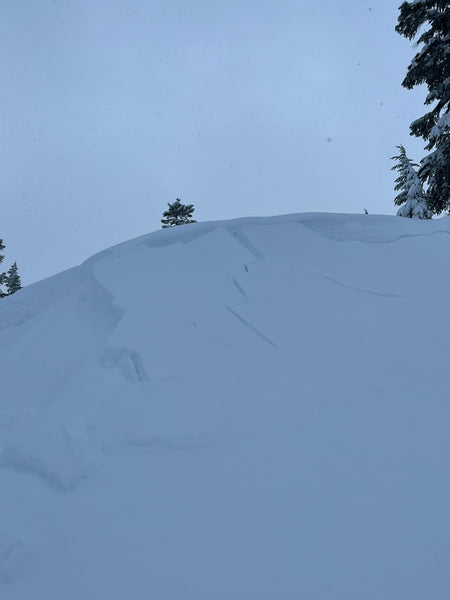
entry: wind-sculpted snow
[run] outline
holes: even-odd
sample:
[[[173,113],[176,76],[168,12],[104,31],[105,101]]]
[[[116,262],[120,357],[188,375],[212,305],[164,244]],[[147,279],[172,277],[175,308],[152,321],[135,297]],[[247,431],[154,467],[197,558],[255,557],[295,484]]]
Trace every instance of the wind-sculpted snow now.
[[[67,491],[75,487],[87,474],[87,467],[73,441],[60,423],[51,418],[41,416],[30,418],[11,430],[3,446],[0,456],[0,465],[6,468],[14,469],[25,474],[29,474],[41,478],[51,485],[62,491]]]
[[[100,252],[82,265],[0,300],[0,460],[1,515],[8,534],[0,534],[0,583],[7,583],[8,599],[55,598],[92,600],[153,597],[159,600],[265,600],[302,598],[364,600],[448,600],[448,573],[449,421],[450,281],[447,277],[450,219],[417,222],[395,216],[308,214],[191,224],[152,233]]]
[[[0,585],[9,584],[21,577],[26,567],[27,555],[24,543],[21,539],[15,536],[0,530]]]

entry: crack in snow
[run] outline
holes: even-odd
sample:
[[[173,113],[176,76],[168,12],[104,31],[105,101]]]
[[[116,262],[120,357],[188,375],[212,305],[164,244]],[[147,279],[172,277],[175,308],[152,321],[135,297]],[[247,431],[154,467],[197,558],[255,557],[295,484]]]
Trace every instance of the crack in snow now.
[[[232,278],[232,281],[234,285],[239,292],[243,297],[248,298],[248,295],[239,283],[235,278]]]
[[[336,285],[362,293],[379,297],[386,298],[405,298],[405,296],[396,293],[378,292],[357,287],[341,282],[329,276],[323,275],[318,273],[314,273],[317,275],[327,280]]]
[[[270,345],[275,348],[278,348],[277,344],[258,330],[257,328],[250,323],[235,311],[231,307],[227,306],[227,310],[244,325],[252,331]]]
[[[262,253],[248,238],[240,229],[235,229],[231,227],[225,227],[229,232],[236,240],[239,243],[254,256],[257,260],[265,260],[265,256]]]

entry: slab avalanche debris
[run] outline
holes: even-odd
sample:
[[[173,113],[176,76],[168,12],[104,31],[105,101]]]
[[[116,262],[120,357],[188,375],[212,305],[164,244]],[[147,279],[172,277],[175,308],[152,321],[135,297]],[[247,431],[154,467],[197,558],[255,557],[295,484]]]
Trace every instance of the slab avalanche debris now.
[[[291,600],[301,598],[363,600],[448,600],[450,552],[448,541],[450,382],[448,359],[450,352],[449,218],[420,222],[395,217],[312,213],[187,225],[149,234],[101,252],[78,267],[36,284],[0,301],[0,463],[0,513],[4,529],[18,535],[0,537],[0,583],[7,583],[8,600],[47,598],[78,600],[153,598],[160,600]],[[16,557],[24,557],[23,539],[29,549],[29,569]]]

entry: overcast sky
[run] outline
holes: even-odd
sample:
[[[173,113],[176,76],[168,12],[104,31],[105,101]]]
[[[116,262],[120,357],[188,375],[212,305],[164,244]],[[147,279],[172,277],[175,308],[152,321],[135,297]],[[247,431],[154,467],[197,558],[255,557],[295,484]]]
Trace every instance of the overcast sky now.
[[[423,113],[424,90],[407,91],[400,85],[415,50],[412,44],[394,32],[400,0],[323,0],[317,3],[301,0],[2,0],[0,4],[0,62],[1,208],[0,235],[6,244],[6,267],[16,259],[25,285],[80,263],[92,254],[113,244],[160,228],[161,212],[178,197],[195,205],[197,221],[309,211],[395,214],[391,157],[402,142],[416,161],[424,155],[422,142],[409,136],[409,123]]]

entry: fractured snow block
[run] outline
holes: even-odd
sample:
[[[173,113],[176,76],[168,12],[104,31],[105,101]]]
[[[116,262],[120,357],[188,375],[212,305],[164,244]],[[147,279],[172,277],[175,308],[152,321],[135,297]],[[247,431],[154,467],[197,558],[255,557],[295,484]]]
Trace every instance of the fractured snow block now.
[[[9,584],[19,577],[25,568],[26,556],[26,551],[25,546],[21,539],[13,535],[0,531],[0,584]]]
[[[99,360],[100,365],[106,368],[117,367],[126,381],[137,382],[147,381],[149,378],[143,365],[142,360],[138,352],[129,350],[124,347],[119,348],[107,348]]]
[[[60,422],[48,417],[32,417],[11,432],[4,445],[0,457],[0,462],[2,466],[41,477],[53,486],[63,491],[72,489],[87,475],[88,469],[73,441]]]

